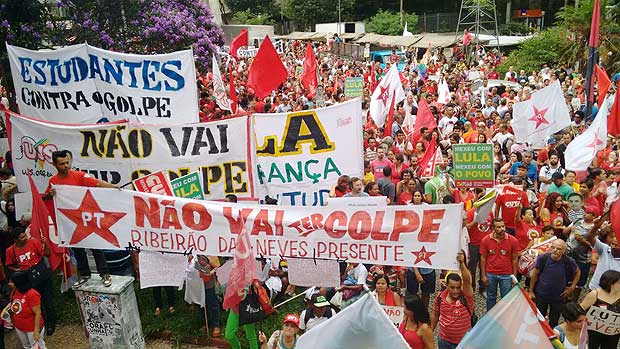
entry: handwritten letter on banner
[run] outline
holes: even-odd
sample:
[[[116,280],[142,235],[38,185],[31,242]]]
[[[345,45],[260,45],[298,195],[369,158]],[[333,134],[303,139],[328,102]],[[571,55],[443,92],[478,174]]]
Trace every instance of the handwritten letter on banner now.
[[[462,205],[397,206],[356,208],[352,207],[283,207],[267,205],[252,205],[178,198],[124,190],[70,186],[56,186],[55,207],[61,245],[100,249],[121,249],[130,245],[145,250],[180,252],[192,250],[198,254],[228,256],[233,255],[241,214],[246,220],[255,255],[337,259],[375,264],[423,267],[441,269],[457,269],[455,257],[459,249],[461,222],[449,218],[461,215]]]
[[[185,50],[167,54],[151,55],[128,54],[109,51],[93,47],[86,44],[81,44],[50,51],[34,51],[15,46],[7,45],[9,60],[19,108],[22,114],[50,121],[73,123],[95,123],[102,119],[111,121],[125,119],[137,122],[165,124],[198,122],[198,106],[197,89],[195,81],[195,68],[192,50]]]
[[[205,199],[222,199],[227,194],[234,194],[242,198],[253,197],[253,180],[252,143],[248,141],[250,130],[249,117],[241,117],[212,122],[181,125],[147,125],[124,123],[116,123],[81,125],[62,125],[11,115],[13,158],[18,187],[29,188],[27,173],[31,174],[40,192],[45,190],[50,177],[56,173],[52,163],[52,151],[70,149],[73,155],[73,167],[82,170],[99,179],[121,185],[154,172],[165,170],[171,180],[198,170]]]
[[[356,99],[349,102],[326,108],[289,113],[273,114],[254,114],[254,128],[256,139],[257,173],[258,177],[257,196],[262,199],[266,195],[278,199],[279,205],[322,206],[327,198],[331,187],[336,184],[338,177],[344,174],[361,177],[363,170],[362,119],[361,99]]]

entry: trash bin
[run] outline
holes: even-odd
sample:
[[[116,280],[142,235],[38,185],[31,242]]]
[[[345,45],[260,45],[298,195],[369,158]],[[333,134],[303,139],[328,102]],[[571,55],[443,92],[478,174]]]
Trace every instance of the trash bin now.
[[[94,274],[87,282],[74,289],[77,302],[80,308],[80,314],[89,344],[89,349],[141,349],[145,347],[145,343],[142,331],[139,312],[133,285],[134,278],[125,276],[112,276],[112,283],[111,287],[105,287],[99,275]]]

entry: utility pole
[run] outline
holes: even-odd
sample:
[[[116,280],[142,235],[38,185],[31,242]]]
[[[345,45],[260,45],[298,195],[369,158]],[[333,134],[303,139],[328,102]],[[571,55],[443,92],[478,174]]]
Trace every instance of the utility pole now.
[[[499,44],[496,3],[495,0],[462,0],[459,14],[459,18],[455,34],[455,42],[464,29],[468,29],[475,37],[474,43],[479,44],[479,34],[489,34],[494,36],[497,42],[497,48],[499,51]]]
[[[341,33],[341,0],[338,0],[338,34],[340,37]]]
[[[403,9],[403,0],[400,0],[400,24],[402,27],[403,23],[403,16],[404,18]]]

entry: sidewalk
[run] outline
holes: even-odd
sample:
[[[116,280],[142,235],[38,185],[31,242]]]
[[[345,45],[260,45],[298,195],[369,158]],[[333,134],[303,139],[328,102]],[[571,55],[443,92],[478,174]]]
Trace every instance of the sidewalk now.
[[[74,325],[58,326],[53,336],[49,337],[45,337],[46,346],[50,349],[64,348],[85,349],[89,346],[88,345],[84,332],[81,326]],[[172,349],[176,348],[199,349],[216,349],[211,347],[199,346],[184,344],[177,346],[172,343],[160,340],[147,340],[146,348],[151,349]],[[5,344],[7,348],[21,348],[19,341],[13,330],[6,330],[5,335]]]

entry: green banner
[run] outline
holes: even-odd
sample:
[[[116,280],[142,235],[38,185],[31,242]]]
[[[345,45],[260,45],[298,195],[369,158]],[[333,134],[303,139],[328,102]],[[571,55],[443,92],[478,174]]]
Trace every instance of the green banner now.
[[[362,77],[350,77],[345,79],[345,97],[348,99],[359,97],[363,95],[364,83]]]
[[[179,197],[204,200],[203,192],[200,181],[199,172],[194,172],[187,175],[175,179],[170,181],[173,192],[175,196]]]
[[[453,163],[454,167],[453,171],[455,183],[457,187],[477,188],[492,188],[494,184],[493,144],[452,144],[453,156]]]

